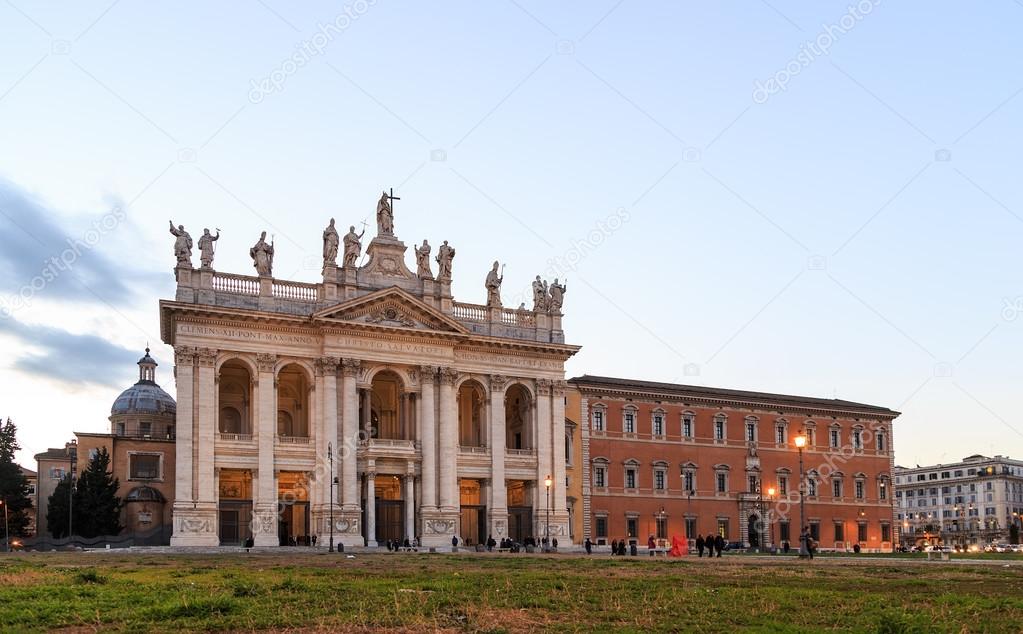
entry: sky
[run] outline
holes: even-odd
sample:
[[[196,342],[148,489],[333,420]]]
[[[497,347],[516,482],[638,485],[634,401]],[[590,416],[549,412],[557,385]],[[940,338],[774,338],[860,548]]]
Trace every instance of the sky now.
[[[457,301],[485,302],[484,278],[495,258],[505,264],[504,304],[530,303],[529,283],[537,274],[566,281],[565,339],[584,348],[567,364],[568,377],[585,373],[852,400],[898,409],[893,440],[897,463],[909,465],[955,461],[974,453],[1023,457],[1023,416],[1016,400],[1023,377],[1023,265],[1019,256],[1023,230],[1023,71],[1023,2],[783,1],[681,2],[504,0],[424,3],[393,0],[288,3],[281,0],[204,3],[3,0],[0,7],[0,414],[19,425],[21,464],[34,467],[33,454],[69,440],[73,431],[106,431],[111,402],[138,377],[135,363],[148,343],[160,365],[157,378],[173,395],[172,350],[159,340],[158,300],[174,296],[172,219],[198,238],[204,227],[221,230],[215,268],[252,275],[248,251],[263,229],[276,240],[275,276],[313,282],[319,277],[321,232],[332,216],[341,227],[371,223],[381,189],[395,190],[395,233],[408,244],[448,240],[457,249],[452,290]]]

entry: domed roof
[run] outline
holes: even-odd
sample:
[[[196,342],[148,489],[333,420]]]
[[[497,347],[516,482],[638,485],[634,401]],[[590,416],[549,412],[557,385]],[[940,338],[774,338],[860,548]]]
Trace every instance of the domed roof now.
[[[140,370],[140,378],[137,383],[120,394],[114,402],[111,408],[111,415],[142,414],[176,414],[176,404],[173,398],[155,382],[155,370],[157,363],[150,355],[148,346],[145,355],[138,363]]]
[[[145,485],[132,488],[125,497],[125,502],[146,502],[165,503],[166,499],[160,491],[152,487]]]

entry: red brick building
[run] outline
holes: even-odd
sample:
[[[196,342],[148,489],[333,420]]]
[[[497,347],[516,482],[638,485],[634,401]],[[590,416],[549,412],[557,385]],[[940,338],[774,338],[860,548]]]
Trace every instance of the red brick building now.
[[[586,375],[569,380],[566,415],[581,422],[574,448],[581,458],[582,500],[582,535],[599,543],[626,538],[645,544],[650,535],[661,538],[715,534],[750,547],[777,547],[787,540],[798,549],[800,518],[800,453],[794,440],[801,434],[807,439],[803,454],[805,522],[822,549],[890,551],[894,534],[892,471],[892,421],[900,414],[887,408],[846,401],[640,381]]]

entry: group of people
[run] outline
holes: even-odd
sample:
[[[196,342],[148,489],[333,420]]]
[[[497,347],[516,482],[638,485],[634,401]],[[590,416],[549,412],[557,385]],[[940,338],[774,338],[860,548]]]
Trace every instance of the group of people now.
[[[402,550],[409,550],[418,548],[420,545],[420,541],[418,537],[413,540],[406,538],[402,541],[395,539],[388,539],[385,544],[389,552],[398,552]]]
[[[717,536],[708,534],[706,538],[699,534],[694,542],[699,555],[702,559],[705,549],[708,551],[708,557],[714,557],[716,551],[716,556],[720,557],[725,547],[726,543],[723,537],[719,533]]]

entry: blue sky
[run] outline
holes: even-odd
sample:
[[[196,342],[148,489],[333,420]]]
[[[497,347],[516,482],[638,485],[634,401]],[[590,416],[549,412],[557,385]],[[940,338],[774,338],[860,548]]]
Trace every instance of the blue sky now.
[[[264,229],[277,237],[277,276],[316,282],[321,231],[331,216],[343,227],[371,219],[380,189],[396,189],[396,233],[407,243],[450,241],[456,248],[454,294],[461,301],[483,302],[483,279],[494,258],[507,263],[504,303],[518,305],[536,273],[568,280],[565,326],[568,341],[585,346],[567,371],[852,399],[900,409],[894,440],[899,463],[949,462],[973,453],[1023,455],[1023,420],[1014,398],[1023,379],[1023,268],[1017,253],[1023,236],[1021,2],[1001,0],[975,5],[947,2],[705,2],[323,2],[145,3],[134,1],[56,3],[0,2],[0,329],[0,414],[14,418],[21,430],[23,460],[79,431],[106,430],[110,402],[136,377],[135,361],[150,341],[164,386],[173,392],[170,349],[159,342],[157,300],[173,296],[173,255],[167,220],[185,224],[196,238],[204,226],[221,228],[217,269],[249,274],[248,248]]]

